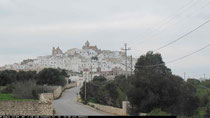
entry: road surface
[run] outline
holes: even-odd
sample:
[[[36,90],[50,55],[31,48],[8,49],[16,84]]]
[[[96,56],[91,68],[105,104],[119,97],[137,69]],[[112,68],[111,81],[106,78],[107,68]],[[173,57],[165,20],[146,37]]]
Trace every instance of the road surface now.
[[[56,113],[56,115],[75,115],[79,116],[77,115],[92,116],[105,116],[110,115],[110,114],[100,111],[97,110],[88,106],[82,104],[77,102],[76,98],[76,94],[80,92],[79,91],[80,87],[77,87],[73,88],[65,90],[65,91],[60,99],[56,100],[55,100],[51,103],[53,103],[53,108],[55,109]]]

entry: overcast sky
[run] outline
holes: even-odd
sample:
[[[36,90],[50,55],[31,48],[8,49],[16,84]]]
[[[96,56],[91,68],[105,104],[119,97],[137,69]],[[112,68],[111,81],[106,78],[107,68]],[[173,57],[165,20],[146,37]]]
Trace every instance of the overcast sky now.
[[[50,54],[53,46],[59,46],[64,52],[72,48],[81,48],[87,39],[92,45],[96,45],[102,49],[119,51],[124,45],[124,43],[128,43],[128,46],[133,49],[128,54],[138,57],[150,50],[156,49],[180,37],[210,19],[210,0],[0,0],[0,66],[17,62],[21,62],[21,60]],[[165,62],[170,61],[186,55],[195,51],[205,46],[210,43],[210,22],[197,31],[177,42],[159,51],[162,55]],[[206,74],[206,77],[210,77],[210,47],[202,51],[182,60],[166,65],[172,69],[173,73],[182,76],[184,72],[186,72],[186,76],[199,78]]]

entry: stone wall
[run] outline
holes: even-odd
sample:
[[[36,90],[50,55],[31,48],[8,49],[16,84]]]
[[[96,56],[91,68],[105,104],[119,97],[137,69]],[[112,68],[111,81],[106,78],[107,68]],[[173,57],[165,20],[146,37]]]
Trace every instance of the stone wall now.
[[[59,98],[62,94],[62,92],[66,89],[73,88],[71,87],[76,87],[77,85],[77,83],[75,82],[73,82],[69,84],[66,84],[64,87],[60,86],[55,89],[53,93],[54,97],[54,99],[55,99]]]
[[[43,97],[46,99],[50,100],[54,100],[54,96],[53,93],[42,93]]]
[[[74,87],[78,86],[77,85],[77,82],[73,82],[69,84],[66,84],[63,88],[63,90],[68,89]]]
[[[37,101],[33,100],[35,101],[0,101],[0,115],[53,115],[53,110],[52,103],[50,102],[45,102]]]
[[[119,115],[123,115],[123,109],[113,107],[104,105],[97,104],[93,103],[89,103],[89,105],[94,106],[94,108],[95,108],[102,111],[112,114]]]
[[[56,99],[60,97],[62,93],[63,89],[62,86],[57,87],[54,91],[53,90],[54,99]]]
[[[63,91],[66,89],[67,89],[77,86],[77,85],[76,81],[75,83],[68,84],[63,87],[61,86],[51,86],[49,87],[55,89],[51,92],[53,93],[44,93],[40,94],[40,99],[41,101],[48,100],[52,100],[57,99],[61,96]]]
[[[122,109],[120,108],[118,108],[110,106],[103,105],[92,103],[87,103],[91,106],[94,106],[94,108],[98,109],[98,110],[106,112],[112,114],[123,116],[127,116],[128,115],[129,103],[128,101],[123,101],[122,104]]]

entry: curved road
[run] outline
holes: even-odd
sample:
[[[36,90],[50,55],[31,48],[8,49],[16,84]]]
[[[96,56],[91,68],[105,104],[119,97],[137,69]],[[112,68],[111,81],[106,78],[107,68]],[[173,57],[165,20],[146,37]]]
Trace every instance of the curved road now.
[[[100,111],[97,110],[88,106],[82,104],[77,102],[76,98],[76,94],[80,92],[79,91],[80,87],[76,87],[74,88],[73,88],[65,90],[65,91],[60,99],[55,100],[51,103],[53,103],[53,108],[55,109],[56,113],[56,115],[76,115],[93,116],[105,116],[110,115],[110,114]]]

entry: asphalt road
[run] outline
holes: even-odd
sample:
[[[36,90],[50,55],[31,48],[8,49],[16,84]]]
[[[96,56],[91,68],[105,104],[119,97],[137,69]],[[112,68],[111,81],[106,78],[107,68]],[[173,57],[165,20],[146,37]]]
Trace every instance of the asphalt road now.
[[[79,91],[80,87],[77,87],[73,88],[65,90],[65,91],[60,99],[56,100],[53,101],[53,108],[55,109],[56,113],[56,115],[72,115],[70,116],[74,115],[91,116],[105,116],[110,115],[110,114],[100,111],[97,110],[88,106],[82,104],[77,102],[76,98],[76,94],[80,92]]]

